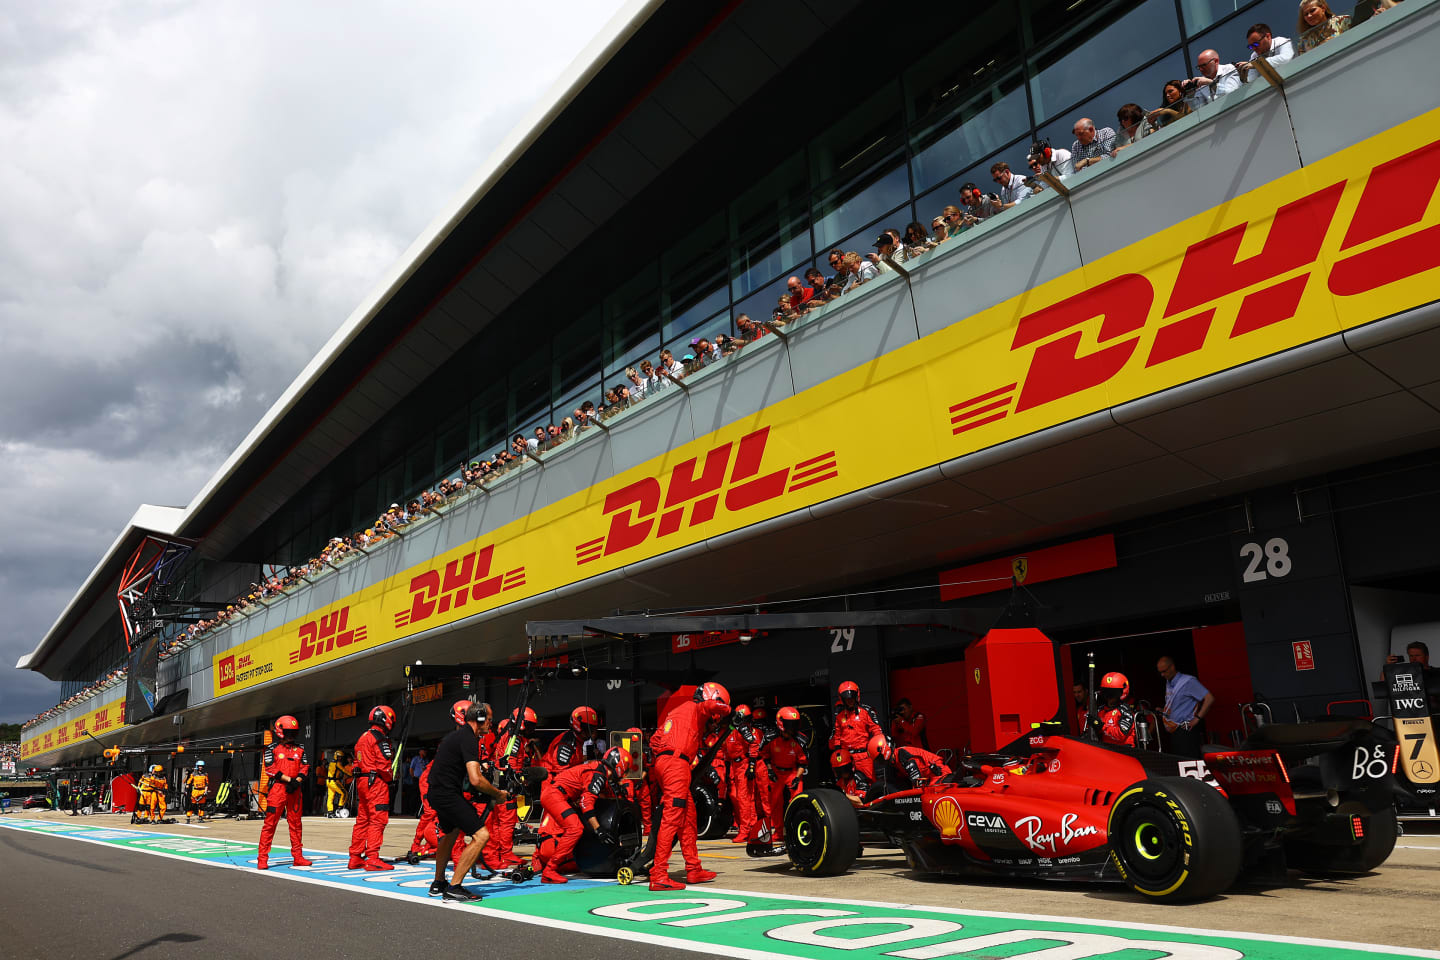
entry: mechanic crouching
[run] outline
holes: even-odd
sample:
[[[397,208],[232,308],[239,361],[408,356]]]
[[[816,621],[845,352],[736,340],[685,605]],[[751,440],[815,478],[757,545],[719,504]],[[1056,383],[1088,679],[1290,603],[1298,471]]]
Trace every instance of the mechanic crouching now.
[[[951,775],[951,769],[938,755],[922,748],[910,746],[894,748],[884,735],[875,735],[867,746],[867,755],[875,767],[877,779],[865,799],[869,802],[881,796],[904,789],[921,788]]]
[[[633,767],[633,758],[628,751],[616,747],[608,750],[603,759],[568,768],[558,776],[546,781],[542,789],[541,804],[553,827],[544,841],[537,845],[533,862],[534,868],[540,870],[543,883],[567,883],[567,879],[559,870],[569,861],[586,825],[604,840],[610,837],[599,834],[600,826],[594,812],[595,800],[602,798],[615,798],[623,795],[623,778]]]

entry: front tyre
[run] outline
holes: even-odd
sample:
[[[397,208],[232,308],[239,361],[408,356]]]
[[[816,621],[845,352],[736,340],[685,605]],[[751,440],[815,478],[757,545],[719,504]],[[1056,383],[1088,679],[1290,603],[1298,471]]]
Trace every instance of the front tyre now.
[[[787,806],[784,815],[786,852],[793,866],[802,873],[813,876],[830,876],[844,873],[853,864],[859,849],[858,819],[854,807],[843,793],[833,789],[818,788],[798,794]]]
[[[1241,867],[1242,845],[1239,823],[1225,796],[1202,781],[1186,778],[1157,778],[1139,782],[1124,791],[1111,809],[1108,831],[1112,860],[1127,885],[1134,891],[1160,902],[1183,902],[1209,898],[1231,887]]]

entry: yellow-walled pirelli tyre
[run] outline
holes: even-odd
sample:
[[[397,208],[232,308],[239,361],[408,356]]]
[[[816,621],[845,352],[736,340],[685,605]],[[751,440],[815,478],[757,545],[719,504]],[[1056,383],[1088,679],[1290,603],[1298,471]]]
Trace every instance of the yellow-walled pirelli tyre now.
[[[854,807],[843,793],[832,789],[820,788],[798,794],[787,806],[784,818],[786,852],[793,866],[802,873],[814,876],[830,876],[844,873],[854,862],[859,848],[858,820]]]
[[[1200,780],[1188,778],[1158,778],[1139,782],[1124,790],[1111,809],[1108,831],[1112,860],[1127,885],[1135,892],[1160,902],[1182,902],[1204,899],[1229,889],[1238,874],[1243,859],[1240,825],[1227,799],[1217,790]]]

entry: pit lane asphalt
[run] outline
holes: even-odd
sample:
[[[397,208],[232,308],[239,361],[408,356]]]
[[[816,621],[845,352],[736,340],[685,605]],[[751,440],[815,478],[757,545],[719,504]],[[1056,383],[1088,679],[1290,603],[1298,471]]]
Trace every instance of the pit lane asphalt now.
[[[0,830],[0,956],[10,960],[147,960],[182,958],[238,960],[314,957],[445,956],[485,955],[513,943],[517,957],[563,957],[567,960],[614,960],[615,941],[470,914],[461,904],[442,909],[318,886],[300,885],[253,873],[155,857],[142,852],[75,842],[62,837]],[[642,943],[628,943],[624,955],[642,960],[674,960],[674,950]],[[85,822],[120,826],[122,817],[88,817]]]
[[[172,861],[53,837],[0,832],[0,945],[24,943],[28,951],[3,956],[107,960],[166,932],[209,937],[194,947],[240,949],[240,956],[275,957],[251,931],[252,919],[270,910],[303,944],[335,957],[336,945],[395,935],[388,930],[437,931],[435,943],[496,942],[449,940],[447,935],[519,937],[531,947],[566,951],[567,960],[614,955],[614,944],[562,931],[514,925],[481,917],[447,917],[447,911],[366,897],[312,886],[297,891],[293,884],[261,876]],[[1388,862],[1371,875],[1327,880],[1292,875],[1287,886],[1240,886],[1205,903],[1171,906],[1144,902],[1115,885],[931,879],[910,872],[899,850],[868,850],[846,876],[820,879],[798,877],[782,859],[753,860],[727,841],[701,841],[705,865],[719,874],[716,886],[758,893],[825,897],[1212,929],[1218,931],[1335,939],[1430,949],[1440,948],[1435,905],[1440,902],[1440,830],[1433,824],[1410,825]],[[257,840],[259,821],[214,820],[200,828],[174,824],[151,828],[129,825],[127,815],[81,817],[83,823],[214,839]],[[345,851],[353,821],[305,818],[306,848]],[[403,856],[414,830],[414,819],[393,819],[386,832],[385,856]],[[189,956],[190,946],[169,942],[157,956]],[[29,811],[13,815],[70,821],[64,813]],[[629,943],[638,956],[659,956],[665,948]],[[282,825],[277,856],[288,850]]]

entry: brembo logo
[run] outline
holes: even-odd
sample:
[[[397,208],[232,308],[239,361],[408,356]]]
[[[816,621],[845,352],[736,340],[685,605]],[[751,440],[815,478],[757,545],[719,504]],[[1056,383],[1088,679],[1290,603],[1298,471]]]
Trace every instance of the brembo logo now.
[[[368,631],[364,624],[353,628],[349,626],[350,607],[346,606],[337,611],[322,616],[303,625],[299,631],[300,646],[289,653],[289,661],[292,665],[302,663],[312,658],[366,639]]]
[[[715,518],[722,503],[728,512],[739,512],[839,476],[834,450],[773,471],[762,472],[769,426],[714,448],[701,457],[691,458],[673,468],[663,485],[660,479],[648,477],[608,494],[602,512],[611,518],[607,535],[576,545],[577,566],[639,546],[648,539],[669,537],[684,526],[697,527]]]
[[[447,563],[443,569],[430,569],[411,579],[409,590],[413,597],[410,609],[395,614],[395,627],[400,628],[414,625],[434,616],[464,607],[472,601],[477,603],[500,593],[525,586],[526,574],[523,565],[501,574],[491,574],[495,546],[491,545]]]
[[[954,436],[1108,383],[1138,354],[1148,325],[1155,331],[1144,360],[1145,369],[1162,366],[1218,343],[1214,330],[1230,341],[1294,317],[1315,267],[1324,242],[1331,233],[1347,181],[1340,180],[1278,209],[1262,242],[1252,234],[1261,229],[1244,222],[1188,247],[1171,290],[1155,321],[1152,308],[1162,295],[1144,275],[1126,273],[1019,319],[1010,351],[1032,351],[1026,374],[1017,381],[976,395],[948,408]],[[1324,281],[1334,296],[1354,297],[1440,266],[1440,224],[1421,228],[1440,179],[1439,140],[1372,169],[1346,230],[1340,252]],[[1248,289],[1238,305],[1216,306],[1214,302]],[[1242,258],[1240,250],[1258,245],[1259,251]]]

